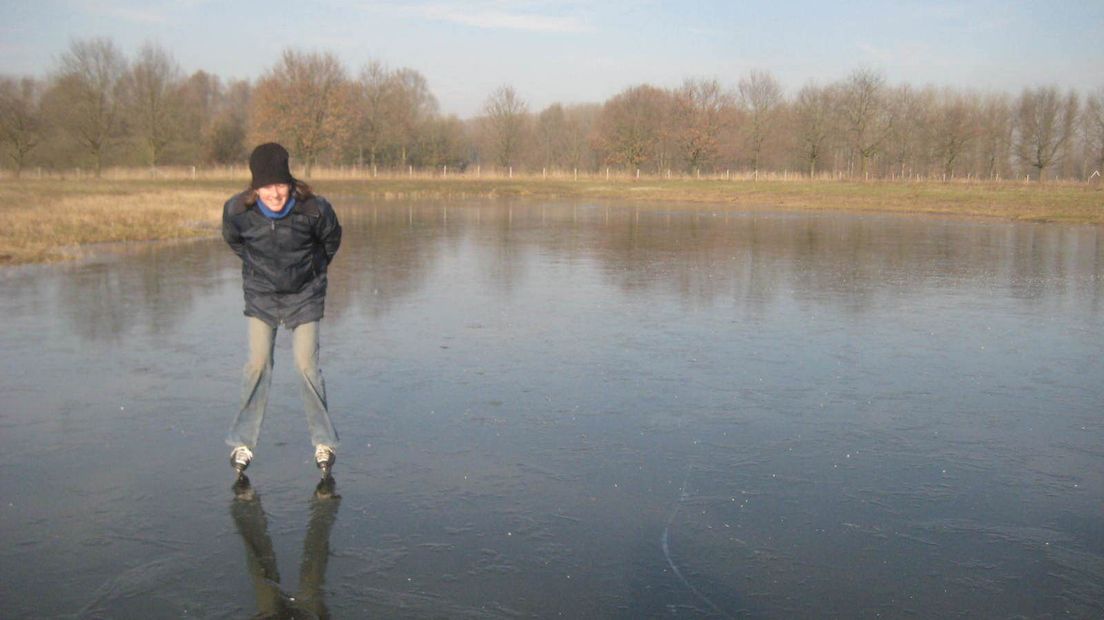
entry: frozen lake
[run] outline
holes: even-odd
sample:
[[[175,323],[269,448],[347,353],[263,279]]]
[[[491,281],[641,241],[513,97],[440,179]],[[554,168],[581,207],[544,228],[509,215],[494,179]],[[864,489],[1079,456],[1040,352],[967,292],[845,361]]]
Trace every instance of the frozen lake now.
[[[279,333],[269,414],[250,474],[255,496],[235,498],[223,437],[235,409],[246,343],[238,263],[221,240],[134,246],[74,264],[0,270],[3,363],[0,381],[0,613],[3,617],[238,618],[279,607],[341,618],[687,617],[1101,617],[1104,613],[1104,246],[1101,227],[845,214],[792,214],[594,204],[360,202],[334,197],[346,238],[334,266],[322,336],[322,367],[342,445],[335,473],[339,498],[314,498],[316,475],[292,367],[289,335]]]

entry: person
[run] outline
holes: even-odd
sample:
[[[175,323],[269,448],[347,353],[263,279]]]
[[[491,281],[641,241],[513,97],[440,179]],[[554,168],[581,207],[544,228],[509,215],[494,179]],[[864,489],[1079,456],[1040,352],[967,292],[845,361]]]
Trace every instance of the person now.
[[[319,323],[323,317],[327,283],[327,270],[340,246],[342,229],[332,206],[305,183],[290,174],[288,150],[276,142],[258,145],[250,154],[251,185],[228,200],[223,207],[222,236],[242,262],[242,277],[248,340],[248,360],[244,367],[240,406],[225,440],[231,449],[230,461],[240,477],[252,461],[265,413],[271,380],[275,337],[279,326],[292,331],[293,356],[298,375],[315,461],[324,479],[328,478],[336,459],[338,435],[329,416],[325,387],[319,363]]]

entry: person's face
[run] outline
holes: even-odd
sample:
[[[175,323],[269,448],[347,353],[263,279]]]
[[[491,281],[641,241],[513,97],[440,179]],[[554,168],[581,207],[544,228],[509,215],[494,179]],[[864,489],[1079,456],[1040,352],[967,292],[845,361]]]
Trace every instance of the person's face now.
[[[289,184],[272,184],[256,189],[258,197],[270,211],[281,212],[287,203],[290,190]]]

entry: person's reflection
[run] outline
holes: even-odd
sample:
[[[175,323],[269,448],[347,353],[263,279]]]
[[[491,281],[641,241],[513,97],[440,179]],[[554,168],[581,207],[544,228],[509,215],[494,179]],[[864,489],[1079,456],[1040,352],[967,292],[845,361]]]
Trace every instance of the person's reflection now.
[[[267,531],[267,520],[259,497],[251,486],[248,478],[243,475],[233,487],[235,498],[231,505],[231,513],[245,546],[247,566],[253,583],[258,610],[254,618],[272,619],[297,618],[330,618],[324,602],[322,587],[329,556],[329,537],[341,499],[335,492],[335,480],[330,476],[319,483],[311,500],[310,518],[303,546],[299,587],[296,595],[290,595],[282,590],[272,543]]]

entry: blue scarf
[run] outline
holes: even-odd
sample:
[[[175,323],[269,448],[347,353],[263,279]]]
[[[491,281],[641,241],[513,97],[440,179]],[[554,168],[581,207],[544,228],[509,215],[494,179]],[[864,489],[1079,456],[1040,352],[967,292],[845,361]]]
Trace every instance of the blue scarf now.
[[[291,212],[296,203],[294,196],[289,196],[288,200],[284,208],[280,212],[275,212],[268,208],[259,197],[256,200],[256,205],[261,212],[263,214],[270,219],[275,220],[284,218]]]

